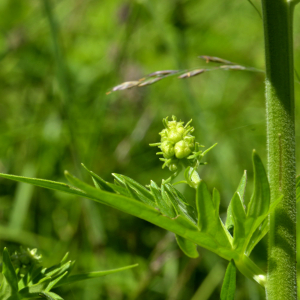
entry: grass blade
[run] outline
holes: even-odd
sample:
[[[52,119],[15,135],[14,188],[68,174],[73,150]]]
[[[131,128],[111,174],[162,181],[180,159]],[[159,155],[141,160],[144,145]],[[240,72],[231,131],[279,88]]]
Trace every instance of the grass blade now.
[[[114,269],[103,271],[92,272],[81,274],[73,275],[59,281],[55,287],[56,287],[72,283],[79,281],[100,277],[115,273],[130,269],[138,266],[138,264],[133,264],[135,265],[131,265],[116,269]]]

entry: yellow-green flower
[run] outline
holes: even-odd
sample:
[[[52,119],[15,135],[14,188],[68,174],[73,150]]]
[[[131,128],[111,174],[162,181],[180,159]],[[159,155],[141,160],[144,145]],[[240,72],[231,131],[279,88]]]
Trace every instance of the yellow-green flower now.
[[[184,126],[184,122],[181,121],[177,122],[176,116],[172,116],[172,121],[168,121],[168,117],[162,120],[165,127],[159,134],[161,135],[161,143],[151,144],[151,146],[157,146],[162,150],[156,154],[162,154],[163,158],[160,159],[165,162],[163,168],[166,166],[173,172],[177,170],[178,166],[179,160],[187,158],[195,149],[195,137],[190,134],[193,132],[194,128],[190,126],[191,120]]]

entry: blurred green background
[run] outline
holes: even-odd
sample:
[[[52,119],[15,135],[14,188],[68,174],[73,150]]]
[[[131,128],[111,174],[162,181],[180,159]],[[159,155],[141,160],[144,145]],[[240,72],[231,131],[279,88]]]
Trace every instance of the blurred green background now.
[[[264,69],[262,20],[259,15],[247,0],[218,1],[214,0],[105,0],[0,0],[0,172],[63,181],[64,169],[91,183],[89,176],[80,165],[81,162],[108,181],[112,180],[111,172],[126,174],[145,185],[152,179],[159,183],[170,175],[155,154],[157,150],[147,145],[159,141],[158,133],[162,128],[162,117],[174,115],[186,122],[192,118],[197,141],[208,147],[217,142],[218,146],[205,157],[208,165],[201,168],[200,175],[211,189],[215,186],[222,195],[221,218],[225,218],[226,208],[245,168],[249,177],[247,194],[248,200],[252,189],[252,174],[251,151],[256,148],[266,165],[266,147],[264,99],[264,73],[220,70],[181,80],[173,76],[146,87],[106,94],[113,86],[125,81],[136,80],[152,72],[166,69],[177,70],[206,67],[206,63],[198,58],[199,54],[217,56],[248,66]],[[63,288],[60,292],[66,300],[130,299],[195,300],[218,299],[227,262],[204,249],[199,249],[199,259],[189,259],[179,250],[173,235],[144,221],[87,200],[2,179],[0,183],[0,249],[6,246],[12,251],[21,244],[30,247],[38,247],[46,265],[57,262],[69,250],[71,258],[77,260],[75,273],[120,267],[139,262],[139,268]],[[253,300],[264,299],[263,289],[238,273],[236,299]],[[300,9],[295,14],[295,68],[300,70]],[[252,257],[262,268],[266,268],[266,243],[264,239],[253,252]],[[299,106],[299,83],[296,82],[296,105]],[[181,188],[187,197],[193,197],[193,191]],[[300,109],[296,110],[296,126],[298,130]],[[260,9],[259,0],[253,0],[254,4]]]

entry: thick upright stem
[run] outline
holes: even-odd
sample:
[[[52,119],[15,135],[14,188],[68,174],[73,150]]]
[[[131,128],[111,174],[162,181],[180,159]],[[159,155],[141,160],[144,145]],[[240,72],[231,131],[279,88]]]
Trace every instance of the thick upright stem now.
[[[271,202],[283,194],[284,198],[271,215],[270,220],[268,266],[266,293],[269,300],[297,300],[296,277],[296,206],[295,183],[296,174],[295,161],[295,137],[294,114],[294,81],[292,25],[293,19],[293,3],[286,0],[262,0],[265,41],[266,65],[266,103],[267,125],[268,159],[268,173],[271,191]]]

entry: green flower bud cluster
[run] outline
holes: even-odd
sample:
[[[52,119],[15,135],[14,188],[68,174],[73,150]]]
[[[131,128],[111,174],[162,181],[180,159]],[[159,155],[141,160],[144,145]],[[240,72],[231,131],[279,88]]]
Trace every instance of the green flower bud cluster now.
[[[16,251],[12,256],[11,254],[11,259],[12,263],[16,269],[20,268],[24,268],[24,269],[33,265],[39,264],[41,261],[41,255],[38,255],[37,253],[37,249],[28,249],[30,248],[25,249],[21,247],[19,251]]]
[[[163,151],[156,154],[162,154],[164,157],[159,159],[165,162],[163,168],[166,166],[173,172],[177,170],[179,162],[179,160],[187,158],[195,149],[195,137],[189,134],[194,131],[194,128],[190,126],[191,120],[184,126],[184,122],[181,121],[177,122],[176,116],[172,116],[172,121],[168,121],[168,117],[162,120],[165,127],[159,134],[161,135],[161,143],[150,144],[150,146],[157,146]]]

